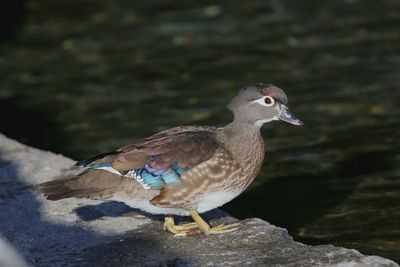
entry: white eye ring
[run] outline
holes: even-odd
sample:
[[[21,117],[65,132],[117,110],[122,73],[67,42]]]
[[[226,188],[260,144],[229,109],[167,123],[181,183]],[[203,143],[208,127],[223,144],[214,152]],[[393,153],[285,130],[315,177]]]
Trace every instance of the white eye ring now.
[[[264,97],[263,97],[259,99],[253,101],[253,103],[257,103],[264,106],[269,107],[274,105],[275,104],[275,100],[271,97],[270,96],[266,96]]]

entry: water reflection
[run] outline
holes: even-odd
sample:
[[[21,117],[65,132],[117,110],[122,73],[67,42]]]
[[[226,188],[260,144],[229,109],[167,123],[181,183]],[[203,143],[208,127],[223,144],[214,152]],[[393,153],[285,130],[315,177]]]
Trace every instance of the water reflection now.
[[[343,0],[339,1],[281,0],[219,3],[176,1],[133,2],[129,1],[45,1],[28,1],[28,14],[20,34],[2,44],[0,59],[0,103],[14,103],[2,107],[2,114],[19,114],[18,119],[6,119],[0,130],[27,143],[64,153],[78,159],[126,144],[159,130],[181,124],[223,124],[232,118],[224,107],[239,86],[256,81],[270,82],[280,86],[289,94],[290,106],[304,121],[306,126],[301,129],[278,123],[267,126],[264,131],[268,153],[263,171],[249,191],[225,208],[238,217],[258,216],[289,229],[296,237],[313,243],[331,242],[400,260],[400,231],[395,226],[399,218],[399,128],[400,102],[398,95],[400,53],[400,2],[394,0],[374,1]],[[22,133],[14,125],[30,125]]]

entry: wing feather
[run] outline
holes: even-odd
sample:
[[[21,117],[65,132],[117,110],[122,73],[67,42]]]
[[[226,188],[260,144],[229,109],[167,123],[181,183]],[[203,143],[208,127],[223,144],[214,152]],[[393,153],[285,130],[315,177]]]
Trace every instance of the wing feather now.
[[[161,189],[172,183],[178,183],[183,173],[201,163],[211,158],[219,146],[220,146],[215,137],[215,128],[211,127],[202,127],[188,126],[186,127],[178,127],[163,131],[132,144],[120,148],[115,151],[96,156],[89,160],[83,161],[88,168],[96,168],[96,164],[106,162],[107,164],[107,159],[111,159],[110,163],[113,169],[120,173],[135,179],[148,189]]]

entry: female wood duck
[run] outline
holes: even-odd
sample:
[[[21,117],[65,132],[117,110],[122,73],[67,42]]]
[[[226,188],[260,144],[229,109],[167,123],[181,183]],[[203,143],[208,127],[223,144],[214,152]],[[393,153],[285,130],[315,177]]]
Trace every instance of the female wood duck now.
[[[212,227],[201,218],[199,214],[221,206],[241,194],[258,174],[264,158],[264,142],[260,132],[261,125],[276,120],[281,120],[300,126],[304,124],[290,112],[287,106],[287,95],[279,88],[269,84],[255,84],[243,88],[227,107],[234,113],[234,121],[222,128],[203,126],[184,126],[168,129],[111,152],[99,155],[77,163],[77,166],[87,167],[85,171],[72,178],[52,181],[41,184],[39,188],[49,200],[57,200],[71,197],[121,201],[134,208],[138,208],[152,214],[166,214],[164,229],[178,236],[191,236],[196,228],[207,234],[216,234],[230,232],[238,229],[237,224],[223,225]],[[195,222],[179,225],[175,225],[172,215],[190,215]]]

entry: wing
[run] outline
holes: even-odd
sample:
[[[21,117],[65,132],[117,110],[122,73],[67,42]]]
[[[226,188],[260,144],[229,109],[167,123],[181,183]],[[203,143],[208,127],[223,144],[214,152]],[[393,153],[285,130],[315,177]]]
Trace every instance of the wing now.
[[[159,190],[173,184],[181,183],[183,174],[211,158],[220,146],[215,137],[215,128],[209,127],[203,127],[187,126],[185,127],[178,127],[167,130],[141,140],[134,144],[129,145],[112,152],[99,155],[88,160],[78,162],[77,165],[84,166],[91,169],[102,169],[113,173],[131,178],[137,181],[146,189],[150,189]]]

